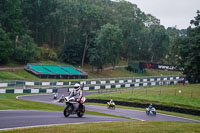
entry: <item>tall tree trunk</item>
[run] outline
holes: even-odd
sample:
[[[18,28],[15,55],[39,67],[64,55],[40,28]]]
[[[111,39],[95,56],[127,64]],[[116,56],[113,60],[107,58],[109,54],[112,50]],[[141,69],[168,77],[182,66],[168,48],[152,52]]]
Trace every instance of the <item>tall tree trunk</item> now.
[[[85,57],[86,52],[88,43],[88,33],[86,36],[86,39],[83,53],[81,66],[83,67],[84,63]]]

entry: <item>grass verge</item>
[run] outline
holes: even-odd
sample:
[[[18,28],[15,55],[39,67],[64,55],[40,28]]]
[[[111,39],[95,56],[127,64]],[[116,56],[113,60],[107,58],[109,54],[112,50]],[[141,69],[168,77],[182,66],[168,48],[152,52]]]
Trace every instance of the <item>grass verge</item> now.
[[[138,89],[134,90],[123,91],[110,93],[106,93],[89,95],[88,94],[87,98],[101,99],[105,99],[108,100],[112,99],[120,101],[127,101],[134,102],[145,103],[149,104],[150,103],[164,105],[175,107],[187,108],[190,109],[195,109],[199,110],[200,108],[200,84],[191,84],[183,86],[178,85],[160,86],[151,87],[147,88]]]
[[[131,121],[125,122],[127,121],[123,121],[119,122],[111,122],[93,123],[73,124],[66,125],[62,125],[43,127],[28,128],[22,129],[16,129],[12,130],[0,131],[2,133],[39,133],[37,132],[45,133],[62,133],[66,132],[75,133],[123,133],[133,133],[131,132],[138,133],[151,133],[149,132],[158,133],[199,133],[200,131],[200,124],[198,123],[175,122],[152,122],[144,121],[146,122],[136,121]]]

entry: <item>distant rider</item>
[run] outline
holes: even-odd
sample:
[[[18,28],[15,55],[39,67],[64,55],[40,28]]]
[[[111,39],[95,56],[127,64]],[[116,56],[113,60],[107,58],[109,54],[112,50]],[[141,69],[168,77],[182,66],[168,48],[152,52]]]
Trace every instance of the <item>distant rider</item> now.
[[[107,104],[112,106],[115,105],[115,104],[111,98],[110,102],[107,102]]]
[[[152,104],[151,104],[148,106],[148,107],[150,111],[153,107]]]
[[[75,99],[75,101],[80,102],[80,101],[83,96],[83,94],[79,83],[76,83],[74,86],[74,88],[70,93],[69,97],[74,97]]]

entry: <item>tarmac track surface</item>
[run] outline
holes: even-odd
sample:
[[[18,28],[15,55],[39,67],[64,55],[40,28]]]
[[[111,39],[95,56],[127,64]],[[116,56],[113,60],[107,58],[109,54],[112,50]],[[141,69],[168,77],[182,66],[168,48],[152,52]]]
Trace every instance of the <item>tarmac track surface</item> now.
[[[42,126],[49,125],[66,124],[77,123],[94,122],[115,121],[128,121],[128,119],[116,118],[112,117],[100,116],[90,115],[84,114],[83,118],[79,118],[75,115],[70,115],[70,117],[69,118],[65,118],[63,114],[63,112],[47,111],[21,110],[1,110],[0,113],[0,130],[15,128],[28,127]],[[117,108],[114,110],[108,110],[106,107],[102,106],[86,105],[86,109],[92,111],[104,113],[121,116],[128,117],[139,120],[146,121],[175,121],[194,122],[198,122],[200,121],[173,116],[162,114],[158,114],[155,116],[150,116],[146,115],[144,111],[140,111],[127,109],[121,109]],[[65,104],[56,102],[56,100],[53,100],[53,94],[42,94],[37,95],[32,95],[20,96],[16,98],[21,99],[32,101],[42,102],[46,103],[55,104],[63,106],[65,106]],[[59,98],[63,93],[66,97],[68,94],[66,91],[65,93],[61,91],[62,93],[59,92]],[[84,95],[87,95],[96,92],[84,92]]]
[[[86,104],[86,110],[93,111],[97,112],[110,114],[119,116],[128,117],[134,119],[145,121],[176,121],[193,122],[200,122],[200,121],[179,117],[168,115],[156,113],[158,114],[155,116],[146,115],[145,111],[141,111],[128,109],[123,109],[117,108],[114,110],[108,110],[105,106],[87,105],[87,102]],[[61,106],[65,106],[65,104],[63,103],[59,103],[55,101],[57,100],[53,100],[53,94],[46,94],[44,95],[35,95],[21,96],[17,98],[21,99],[35,101],[47,103],[61,105]],[[84,92],[84,95],[88,95],[88,93],[95,93],[93,92],[86,92],[88,91]],[[64,94],[65,96],[69,95],[66,93],[61,93]],[[59,96],[61,96],[60,94]]]
[[[127,119],[123,119],[119,118],[102,116],[90,115],[85,114],[82,118],[78,118],[76,115],[72,115],[67,118],[65,118],[62,112],[49,111],[45,111],[27,110],[1,110],[0,113],[0,130],[10,129],[14,128],[31,127],[44,126],[49,125],[68,124],[77,123],[96,122],[115,121],[127,121]]]

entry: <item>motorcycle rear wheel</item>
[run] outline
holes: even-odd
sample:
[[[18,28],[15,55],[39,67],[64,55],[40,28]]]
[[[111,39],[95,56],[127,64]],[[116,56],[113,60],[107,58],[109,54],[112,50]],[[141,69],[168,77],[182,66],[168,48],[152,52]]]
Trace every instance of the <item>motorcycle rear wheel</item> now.
[[[83,109],[79,110],[81,111],[77,113],[78,118],[79,117],[82,117],[84,115],[85,111],[85,106],[83,104],[81,108]]]

